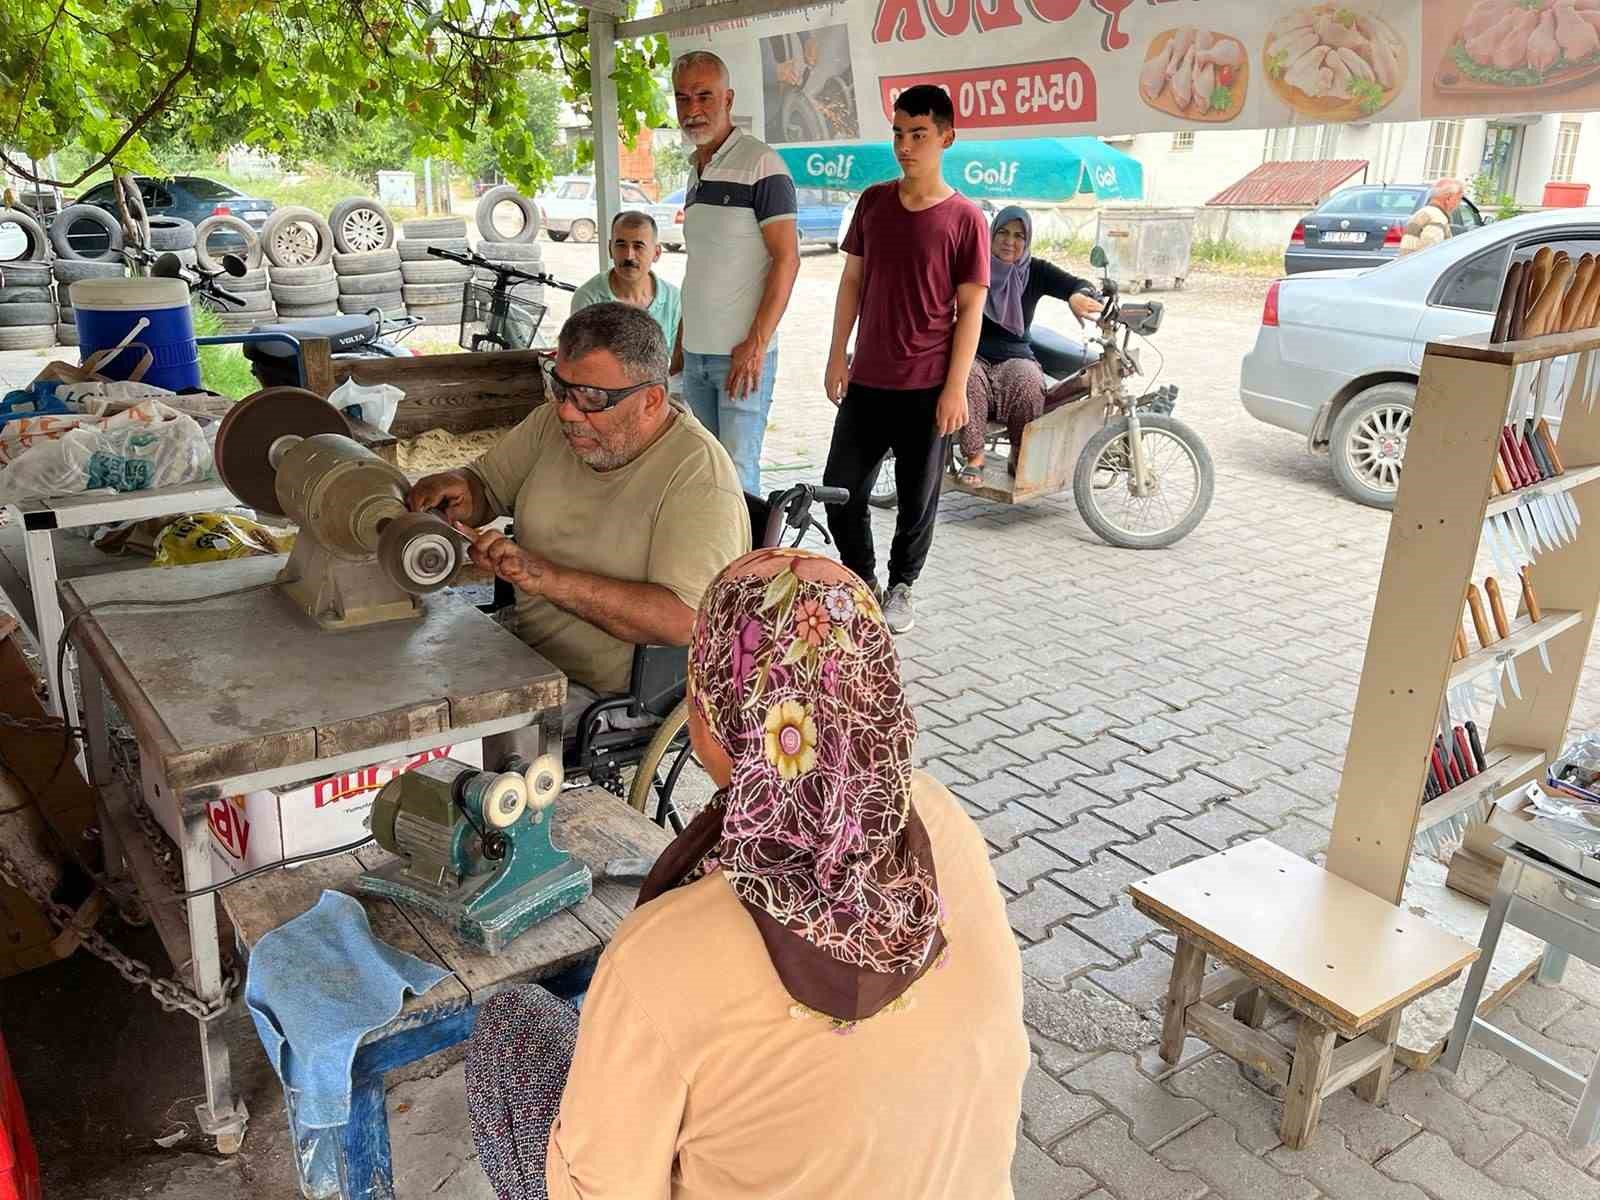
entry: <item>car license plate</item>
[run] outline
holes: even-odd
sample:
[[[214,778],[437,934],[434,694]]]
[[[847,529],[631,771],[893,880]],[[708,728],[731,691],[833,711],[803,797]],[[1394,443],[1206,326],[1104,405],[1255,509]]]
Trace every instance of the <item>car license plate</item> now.
[[[1366,238],[1366,233],[1358,231],[1348,232],[1328,232],[1323,234],[1321,239],[1322,243],[1357,243],[1364,242]]]
[[[244,215],[245,219],[250,222],[259,224],[265,222],[267,215],[266,213],[251,211],[247,211]]]

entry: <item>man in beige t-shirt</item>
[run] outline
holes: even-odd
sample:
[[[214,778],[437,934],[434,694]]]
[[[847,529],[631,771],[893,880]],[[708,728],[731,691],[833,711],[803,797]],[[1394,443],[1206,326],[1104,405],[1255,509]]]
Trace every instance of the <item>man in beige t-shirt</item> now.
[[[597,695],[626,692],[635,645],[687,645],[699,599],[718,571],[751,547],[750,518],[730,457],[714,437],[666,396],[668,349],[659,325],[643,310],[609,302],[575,312],[561,330],[555,362],[545,370],[549,399],[468,468],[426,476],[413,486],[408,503],[416,510],[442,509],[446,518],[476,530],[497,516],[512,515],[515,541],[492,528],[479,533],[472,551],[474,561],[517,587],[517,635],[568,676],[567,729]]]

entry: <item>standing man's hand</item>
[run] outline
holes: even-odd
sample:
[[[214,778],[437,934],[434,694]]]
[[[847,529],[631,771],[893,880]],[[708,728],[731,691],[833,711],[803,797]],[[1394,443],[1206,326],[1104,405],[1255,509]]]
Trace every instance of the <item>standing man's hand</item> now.
[[[730,353],[730,366],[727,378],[727,390],[732,399],[741,399],[759,387],[766,351],[766,345],[753,334],[733,347]]]
[[[841,405],[849,386],[849,366],[843,355],[831,356],[825,372],[825,393],[830,402],[836,407]]]
[[[935,420],[940,436],[948,436],[957,432],[965,425],[968,415],[968,407],[964,390],[955,390],[947,383],[940,395],[937,406]]]

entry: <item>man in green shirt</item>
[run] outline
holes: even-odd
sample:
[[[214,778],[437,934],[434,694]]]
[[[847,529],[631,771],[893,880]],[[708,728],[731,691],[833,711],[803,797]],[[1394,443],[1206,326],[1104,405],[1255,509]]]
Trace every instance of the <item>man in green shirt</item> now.
[[[599,303],[616,302],[645,310],[660,326],[670,347],[675,345],[681,313],[680,291],[675,285],[657,277],[652,268],[662,255],[656,222],[649,214],[634,210],[619,212],[612,222],[610,253],[614,265],[610,271],[597,274],[581,286],[573,296],[571,312]],[[679,363],[672,363],[674,374],[681,368]]]

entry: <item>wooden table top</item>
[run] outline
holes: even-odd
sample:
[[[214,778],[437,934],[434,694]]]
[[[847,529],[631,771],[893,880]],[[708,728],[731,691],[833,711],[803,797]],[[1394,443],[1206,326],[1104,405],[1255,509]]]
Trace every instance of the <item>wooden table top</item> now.
[[[611,857],[656,857],[671,839],[668,833],[622,801],[597,787],[565,791],[554,807],[554,842],[588,864],[597,877],[592,897],[535,925],[495,956],[465,942],[438,918],[386,899],[356,894],[355,878],[392,858],[377,846],[256,877],[223,889],[219,897],[246,947],[252,947],[266,933],[315,906],[325,888],[356,895],[367,912],[374,935],[386,943],[453,973],[422,996],[409,995],[397,1021],[417,1020],[444,1010],[479,1004],[509,987],[549,977],[571,966],[596,958],[635,903],[638,888],[598,878],[599,872]]]
[[[1258,839],[1173,869],[1128,887],[1136,906],[1162,924],[1198,940],[1219,957],[1265,976],[1328,1014],[1347,1029],[1366,1028],[1394,1008],[1450,980],[1478,956],[1477,947],[1266,840]]]
[[[269,769],[303,764],[525,713],[534,715],[562,704],[566,680],[550,663],[469,603],[444,593],[427,598],[424,617],[342,632],[323,631],[274,588],[177,607],[154,609],[106,608],[87,614],[71,629],[74,642],[96,665],[170,787],[179,790]],[[287,561],[282,556],[262,556],[178,568],[155,568],[63,581],[59,588],[65,617],[108,600],[182,600],[269,583]]]

